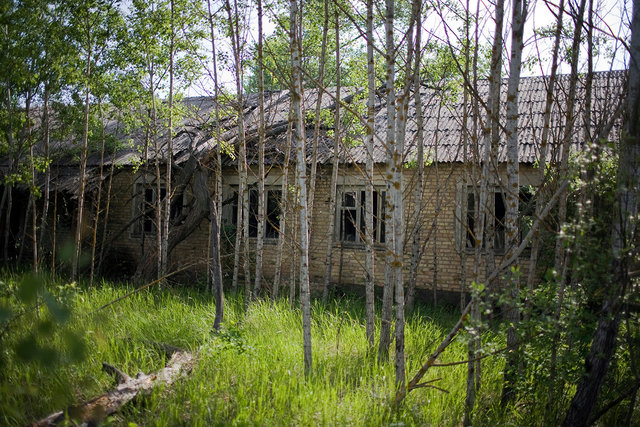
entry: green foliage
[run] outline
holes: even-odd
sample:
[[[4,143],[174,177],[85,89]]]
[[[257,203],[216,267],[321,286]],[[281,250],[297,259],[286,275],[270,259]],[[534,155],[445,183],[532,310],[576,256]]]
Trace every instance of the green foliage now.
[[[61,389],[55,379],[54,373],[61,369],[72,369],[75,364],[81,363],[87,358],[87,345],[84,329],[71,321],[77,290],[74,284],[53,284],[42,275],[25,274],[21,276],[9,275],[5,273],[0,284],[0,374],[1,387],[0,391],[0,421],[4,424],[13,424],[24,415],[24,410],[38,398],[45,388],[57,393],[49,397],[53,401],[57,401]],[[33,375],[49,378],[54,383],[45,385]],[[16,400],[23,402],[24,408],[21,412],[20,406],[16,404]],[[14,384],[14,388],[6,388],[10,384]],[[29,420],[22,420],[22,425]]]
[[[36,280],[33,276],[5,274],[0,283],[0,323],[12,322],[2,341],[3,366],[0,372],[0,424],[23,425],[78,401],[84,401],[113,388],[113,379],[99,370],[103,360],[131,375],[158,371],[166,361],[152,343],[161,342],[192,350],[199,356],[193,370],[168,390],[158,390],[111,418],[106,423],[148,425],[266,424],[271,425],[349,424],[366,425],[460,425],[464,408],[467,363],[433,368],[426,381],[439,379],[434,384],[450,393],[428,388],[412,391],[398,410],[392,411],[390,398],[395,391],[393,362],[377,364],[374,353],[368,352],[364,328],[365,307],[361,300],[345,296],[326,305],[317,302],[312,306],[314,367],[311,375],[305,377],[302,353],[302,325],[300,308],[292,308],[287,301],[254,301],[245,313],[242,295],[230,295],[225,300],[225,321],[220,331],[212,331],[215,303],[208,293],[183,287],[145,290],[101,310],[97,309],[131,291],[130,286],[103,283],[93,288]],[[499,408],[502,379],[504,338],[489,304],[480,305],[483,321],[465,323],[467,333],[456,339],[438,361],[439,365],[467,360],[467,339],[482,327],[482,384],[473,418],[476,425],[530,425],[541,421],[547,404],[548,358],[554,330],[562,330],[573,342],[559,346],[558,383],[566,393],[582,375],[580,367],[594,317],[586,317],[577,310],[585,294],[578,288],[568,290],[560,322],[553,321],[553,299],[557,291],[554,276],[521,300],[524,313],[536,313],[526,325],[521,340],[526,366],[517,407]],[[419,306],[406,322],[407,373],[413,375],[458,319],[458,313],[447,306],[436,309]],[[618,351],[612,370],[611,384],[604,392],[608,399],[629,383],[630,352]],[[628,322],[629,342],[638,347],[637,315]],[[41,297],[40,318],[36,317],[33,305],[37,294]],[[485,291],[482,284],[473,284],[472,293],[479,295]],[[614,422],[626,406],[602,421]],[[18,307],[30,307],[17,319]],[[626,325],[619,336],[627,337]],[[567,402],[559,404],[559,414]]]

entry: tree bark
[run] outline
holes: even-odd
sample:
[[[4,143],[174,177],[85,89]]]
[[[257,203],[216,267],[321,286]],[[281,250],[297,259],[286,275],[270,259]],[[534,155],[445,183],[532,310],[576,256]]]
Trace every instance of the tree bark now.
[[[161,252],[160,277],[164,277],[168,272],[168,266],[169,262],[168,257],[168,245],[171,214],[172,194],[172,183],[173,151],[173,115],[174,93],[174,66],[175,44],[175,7],[174,0],[170,0],[170,28],[169,65],[169,92],[168,107],[169,109],[166,162],[165,183],[165,196],[163,201],[162,217]]]
[[[419,265],[422,251],[421,250],[422,213],[421,211],[424,201],[424,168],[425,162],[424,153],[423,110],[422,103],[420,75],[421,49],[421,30],[416,31],[416,42],[415,65],[413,71],[413,86],[415,109],[417,115],[416,120],[417,131],[416,136],[417,154],[416,173],[416,183],[413,196],[414,208],[412,234],[412,240],[409,281],[406,298],[406,309],[408,313],[412,312],[414,308],[415,292]],[[414,2],[414,6],[422,11],[422,2],[419,0]],[[419,18],[418,27],[420,30],[422,20]]]
[[[366,313],[366,333],[369,351],[373,351],[375,344],[375,283],[374,218],[373,205],[374,189],[373,185],[374,173],[373,148],[373,139],[375,115],[375,78],[373,24],[373,0],[367,0],[366,32],[367,36],[367,83],[368,87],[367,104],[367,115],[365,145],[367,151],[366,168],[366,216],[365,267],[366,272],[365,287]]]
[[[396,122],[395,118],[396,110],[395,83],[395,47],[393,26],[394,22],[395,5],[393,0],[386,0],[385,23],[385,61],[386,83],[385,93],[387,116],[387,125],[386,140],[387,162],[385,175],[387,183],[385,197],[385,241],[386,247],[385,278],[383,294],[383,301],[378,359],[380,363],[388,360],[389,348],[391,341],[391,330],[395,271],[392,266],[395,252],[392,216],[394,203],[393,192],[394,167],[393,160],[396,134],[395,130]]]
[[[50,93],[49,84],[47,81],[44,88],[43,105],[43,116],[42,120],[43,134],[44,156],[46,161],[44,182],[43,195],[43,202],[41,215],[39,240],[40,247],[39,251],[39,256],[43,261],[44,255],[44,240],[47,227],[48,214],[50,201],[50,192],[51,170],[49,159],[50,126],[49,113],[49,103]]]
[[[102,182],[104,159],[105,142],[104,125],[104,120],[101,100],[99,100],[98,106],[100,114],[101,124],[101,145],[99,173],[99,184],[97,190],[97,195],[95,209],[94,221],[92,233],[92,239],[91,252],[90,267],[89,286],[93,287],[93,282],[95,270],[95,255],[97,243],[97,237],[101,206],[102,186]]]
[[[314,136],[312,150],[311,168],[309,180],[308,207],[310,225],[312,221],[317,171],[317,158],[321,119],[320,120],[325,78],[325,68],[327,44],[329,20],[329,4],[328,0],[324,0],[323,17],[323,29],[321,47],[321,55],[319,59],[319,70],[316,107],[315,108],[315,121]]]
[[[241,246],[243,250],[243,262],[245,278],[245,307],[247,307],[251,296],[250,278],[248,266],[248,204],[247,171],[245,131],[244,124],[242,71],[239,29],[237,28],[239,16],[237,12],[237,2],[233,1],[235,14],[232,13],[230,1],[226,0],[225,5],[229,22],[229,31],[231,39],[235,65],[234,67],[236,88],[237,104],[238,136],[237,141],[239,152],[237,164],[240,181],[238,196],[238,207],[237,211],[234,256],[234,263],[232,281],[232,289],[237,291]]]
[[[56,412],[32,424],[32,426],[43,427],[64,423],[68,417],[79,425],[96,425],[119,410],[126,404],[140,394],[149,394],[157,385],[171,386],[183,371],[190,370],[193,363],[193,354],[183,351],[176,351],[171,357],[165,368],[156,373],[150,374],[140,374],[134,378],[128,376],[110,365],[103,363],[103,371],[110,373],[115,376],[118,383],[117,387],[112,391],[93,399],[85,404],[71,407],[64,411]]]
[[[88,141],[89,125],[89,114],[90,106],[89,102],[90,96],[90,88],[92,53],[93,46],[91,42],[91,27],[89,23],[89,11],[87,7],[85,11],[86,15],[86,34],[88,45],[85,76],[86,80],[85,95],[84,128],[83,132],[80,165],[80,184],[78,198],[77,220],[75,234],[75,243],[72,261],[72,275],[71,280],[74,281],[78,278],[78,264],[81,252],[84,202],[86,179],[86,168]]]
[[[293,108],[293,120],[294,128],[293,137],[296,154],[296,179],[297,207],[299,215],[299,226],[300,282],[300,298],[302,307],[303,327],[303,345],[305,373],[309,375],[312,365],[310,292],[309,285],[309,236],[307,210],[307,192],[304,118],[301,102],[302,96],[301,43],[300,36],[301,28],[298,28],[299,17],[297,0],[290,0],[290,26],[289,31],[291,46],[291,87],[291,100]]]
[[[285,149],[285,157],[282,171],[281,186],[280,195],[281,193],[280,204],[280,215],[278,231],[278,243],[276,255],[276,259],[272,297],[275,301],[278,299],[282,273],[282,260],[284,249],[284,245],[286,233],[288,205],[288,199],[289,195],[288,188],[288,181],[289,167],[292,144],[292,129],[293,121],[290,119],[287,131],[287,143]],[[290,116],[293,114],[290,110]]]
[[[257,64],[258,68],[257,72],[258,76],[258,106],[259,110],[258,147],[258,186],[257,190],[258,196],[258,224],[256,244],[255,279],[253,294],[254,298],[257,298],[261,287],[263,255],[265,220],[265,186],[264,149],[265,131],[264,102],[263,51],[263,36],[262,21],[263,15],[262,0],[258,0],[258,57]]]
[[[505,246],[507,258],[511,258],[518,245],[519,238],[518,234],[519,226],[518,222],[519,206],[519,159],[518,106],[520,75],[522,58],[524,25],[526,20],[528,4],[527,0],[512,0],[512,34],[510,72],[508,81],[507,96],[507,118],[505,130],[507,149],[507,180],[505,226]],[[518,378],[519,351],[518,346],[517,327],[520,322],[521,313],[517,307],[520,294],[518,273],[508,272],[508,282],[511,303],[508,305],[506,317],[510,324],[507,333],[507,344],[508,349],[504,377],[502,396],[502,405],[512,402],[515,396],[514,386]],[[518,268],[518,258],[510,268]]]
[[[211,252],[211,256],[209,268],[212,280],[212,284],[216,302],[216,309],[214,322],[213,326],[214,330],[219,330],[224,317],[224,299],[222,279],[222,270],[220,260],[220,230],[218,227],[218,220],[217,201],[213,199],[210,205],[211,241],[210,240]]]
[[[329,221],[327,233],[327,243],[325,257],[325,272],[323,286],[322,300],[325,304],[328,299],[332,270],[332,264],[333,244],[335,232],[337,193],[337,187],[341,138],[341,118],[340,114],[341,92],[340,53],[339,26],[338,15],[336,10],[335,25],[336,57],[336,80],[337,78],[334,118],[334,142],[332,162],[332,170],[330,186]]]

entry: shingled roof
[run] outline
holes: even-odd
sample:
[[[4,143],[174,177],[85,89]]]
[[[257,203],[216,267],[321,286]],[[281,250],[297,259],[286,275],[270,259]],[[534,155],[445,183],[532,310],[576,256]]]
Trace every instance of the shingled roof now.
[[[175,126],[177,133],[173,140],[174,161],[179,165],[192,154],[201,158],[211,154],[221,146],[224,153],[238,144],[238,128],[232,100],[220,109],[221,118],[218,124],[215,120],[215,101],[209,97],[195,97],[182,100],[188,114]],[[423,88],[423,143],[430,160],[446,163],[464,161],[463,139],[464,125],[462,90],[455,93]],[[519,119],[520,163],[535,163],[538,159],[546,99],[548,77],[526,77],[521,79],[519,89]],[[590,117],[591,133],[615,139],[618,135],[627,71],[593,73]],[[266,92],[265,97],[266,163],[283,162],[288,143],[290,92],[286,90]],[[562,75],[557,78],[551,117],[550,147],[559,147],[563,138],[570,76]],[[308,114],[306,118],[307,159],[310,163],[315,129],[313,117],[318,96],[321,96],[322,108],[332,112],[335,108],[336,87],[323,90],[313,89],[305,90],[303,97],[303,108]],[[118,165],[137,164],[143,156],[146,136],[142,129],[124,135],[118,122],[114,121],[108,124],[107,129],[130,143],[117,152],[113,161]],[[256,165],[259,122],[258,95],[252,94],[242,99],[248,162]],[[575,107],[575,120],[571,140],[574,150],[579,150],[588,138],[584,121],[587,105],[585,91],[586,74],[578,78]],[[386,102],[381,89],[376,95],[375,116],[374,163],[385,163]],[[341,163],[365,163],[367,156],[362,135],[351,130],[349,146],[341,148]],[[417,127],[415,101],[411,94],[408,111],[405,151],[405,159],[415,158]],[[319,135],[318,163],[330,163],[333,153],[333,126],[321,125]],[[360,103],[360,111],[364,111],[365,94],[354,88],[343,88],[340,98],[355,111]],[[479,80],[477,97],[485,102],[488,97],[488,81]],[[504,127],[506,112],[506,79],[503,79],[501,90],[503,108],[500,119]],[[506,161],[506,149],[503,137],[498,148],[498,162]],[[166,157],[166,134],[159,135],[160,157]],[[98,166],[101,157],[96,153],[88,158],[89,167]],[[469,104],[466,130],[473,128],[472,108]],[[235,157],[224,155],[224,165],[231,166],[235,164]],[[152,146],[147,146],[147,158],[152,159],[156,156]],[[479,123],[480,128],[485,120],[481,101]],[[222,144],[217,143],[215,136],[218,130]],[[468,149],[467,159],[471,159],[472,149]],[[558,159],[558,149],[551,153]]]
[[[233,150],[238,141],[237,117],[234,111],[234,99],[220,106],[220,121],[215,121],[215,101],[209,97],[194,97],[181,100],[187,114],[175,125],[176,135],[173,140],[173,161],[179,165],[193,155],[202,159],[210,158],[220,148],[223,153]],[[430,160],[444,163],[465,162],[462,90],[456,92],[422,88],[423,116],[423,143]],[[590,118],[591,139],[607,138],[615,141],[619,135],[627,72],[623,71],[593,73]],[[550,80],[546,77],[526,77],[521,79],[519,89],[519,119],[520,163],[535,163],[539,158],[539,147],[543,125],[547,85]],[[265,97],[266,148],[265,163],[282,163],[289,145],[288,137],[290,92],[285,90],[266,92]],[[112,162],[118,165],[136,165],[146,155],[148,159],[155,159],[155,153],[143,129],[125,132],[121,123],[115,118],[107,123],[106,131],[125,143],[115,154],[104,155],[105,174]],[[570,76],[562,75],[557,80],[551,117],[550,138],[551,154],[555,160],[559,160],[559,147],[563,139]],[[304,90],[303,107],[306,112],[306,146],[307,162],[311,160],[315,127],[313,117],[318,96],[321,96],[321,108],[332,112],[335,108],[336,88],[314,89]],[[252,94],[242,99],[248,160],[249,164],[256,164],[259,122],[258,95]],[[575,120],[571,136],[573,150],[581,150],[588,138],[585,122],[587,106],[585,90],[586,74],[578,78],[575,107]],[[380,89],[376,94],[375,114],[374,163],[385,163],[386,102]],[[74,192],[79,180],[76,157],[64,156],[55,161],[58,171],[57,186],[59,190]],[[350,127],[348,147],[341,147],[340,159],[343,164],[364,163],[367,157],[361,128],[356,131]],[[417,146],[417,115],[413,94],[409,101],[405,149],[405,159],[415,159]],[[318,163],[330,163],[333,153],[333,126],[323,124],[318,135]],[[352,111],[364,112],[365,93],[354,88],[344,88],[340,97]],[[89,187],[96,186],[104,177],[97,177],[101,154],[93,153],[88,159]],[[162,131],[158,136],[160,158],[165,159],[167,152],[167,135]],[[488,93],[488,82],[482,79],[478,84],[477,98],[486,101]],[[504,162],[507,158],[503,137],[498,148],[498,162]],[[75,145],[74,141],[58,141],[53,144],[63,151]],[[473,106],[469,105],[466,129],[473,129]],[[227,166],[236,165],[235,156],[223,154],[223,163]],[[501,95],[505,106],[507,79],[502,82]],[[505,123],[506,106],[500,114],[501,126]],[[480,105],[479,126],[483,124],[485,116]],[[467,159],[471,160],[473,151],[470,147],[467,151]],[[221,141],[215,139],[219,133]]]
[[[575,100],[574,125],[570,136],[573,149],[580,150],[588,139],[596,140],[603,137],[614,140],[618,137],[626,82],[626,71],[593,73],[590,115],[590,139],[584,122],[587,105],[585,89],[586,75],[579,76]],[[423,112],[423,143],[427,154],[431,160],[446,163],[464,161],[463,138],[464,133],[462,92],[454,93],[422,88]],[[535,163],[539,158],[539,148],[543,126],[547,86],[550,80],[545,77],[527,77],[521,79],[519,90],[519,133],[520,149],[519,154],[521,163]],[[270,95],[266,102],[265,111],[267,126],[267,151],[283,153],[287,146],[286,135],[288,125],[289,95],[288,90]],[[557,78],[551,115],[549,144],[555,160],[559,160],[561,144],[565,130],[567,101],[569,88],[569,76],[562,75]],[[386,128],[386,105],[380,90],[376,97],[374,152],[374,162],[383,163],[387,159],[384,144]],[[405,159],[415,158],[417,146],[417,114],[414,98],[411,94],[408,111],[405,151]],[[367,156],[361,135],[352,135],[350,147],[341,149],[340,157],[342,163],[365,163]],[[249,162],[255,163],[254,153],[258,122],[256,109],[245,114]],[[330,162],[334,142],[327,132],[334,129],[323,126],[320,131],[318,160],[320,164]],[[335,108],[335,87],[322,92],[322,106],[331,110]],[[306,111],[314,111],[318,90],[309,90],[304,93],[304,107]],[[310,160],[314,128],[313,120],[307,119],[306,129],[307,147],[307,159]],[[488,93],[488,82],[483,80],[478,82],[477,98],[486,101]],[[506,162],[506,148],[503,136],[498,148],[498,162]],[[466,130],[473,128],[472,108],[469,104]],[[505,106],[507,82],[505,78],[501,88],[502,105]],[[224,135],[228,141],[235,141],[236,134],[234,128]],[[345,98],[351,103],[358,91],[349,89]],[[480,105],[479,128],[484,124],[485,116]],[[506,105],[500,115],[501,126],[505,125]],[[472,152],[470,147],[466,158],[471,160]]]

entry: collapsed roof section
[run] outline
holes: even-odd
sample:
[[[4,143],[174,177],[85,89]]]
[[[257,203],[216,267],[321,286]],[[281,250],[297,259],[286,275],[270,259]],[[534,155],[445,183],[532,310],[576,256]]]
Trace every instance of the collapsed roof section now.
[[[473,102],[469,103],[465,121],[462,89],[455,93],[423,87],[421,91],[423,106],[423,144],[429,160],[444,163],[473,161],[482,156],[478,152],[482,144],[482,129],[487,120],[483,105],[488,96],[488,81],[478,81],[477,94],[471,94],[469,99],[478,99],[478,120],[474,121]],[[234,166],[239,143],[237,105],[236,99],[228,99],[218,105],[212,97],[194,97],[181,100],[183,116],[174,127],[173,160],[178,167],[193,156],[206,163],[214,163],[216,150],[221,150],[224,166]],[[581,150],[587,140],[617,139],[619,135],[627,71],[593,73],[590,115],[585,114],[588,107],[585,88],[586,74],[578,78],[573,129],[570,135],[573,150]],[[135,166],[157,158],[151,129],[140,126],[128,132],[120,119],[114,118],[107,122],[105,132],[121,142],[116,151],[104,155],[94,152],[87,159],[88,189],[93,188],[106,177],[110,166]],[[532,164],[538,162],[549,78],[545,77],[521,78],[519,90],[519,118],[520,162]],[[321,98],[321,122],[318,135],[318,163],[330,163],[333,153],[333,115],[336,103],[336,88],[306,90],[303,95],[303,108],[307,115],[305,132],[307,161],[311,161],[315,127],[314,117],[319,95]],[[286,90],[265,92],[265,164],[277,164],[284,162],[286,150],[290,149],[289,126],[290,93]],[[367,93],[353,88],[344,88],[341,94],[343,117],[343,134],[348,136],[340,149],[340,160],[343,164],[366,163],[367,154],[363,143]],[[566,111],[570,76],[558,76],[553,96],[550,125],[551,160],[558,160],[566,122]],[[257,94],[252,94],[243,98],[242,115],[244,119],[248,164],[256,164],[260,123]],[[51,189],[73,193],[79,186],[78,156],[66,155],[56,160]],[[386,102],[383,98],[383,90],[376,92],[373,162],[385,163]],[[417,149],[417,113],[412,92],[409,99],[405,145],[405,160],[414,160]],[[162,163],[167,156],[168,138],[166,126],[162,124],[156,134],[159,159]],[[506,162],[506,144],[502,137],[497,152],[497,162]],[[54,145],[59,151],[77,146],[77,141],[56,141]],[[501,96],[505,105],[507,79],[502,81]],[[506,111],[504,106],[500,115],[501,130],[505,123]],[[102,177],[98,177],[101,160],[104,168]],[[477,139],[480,144],[470,144]]]

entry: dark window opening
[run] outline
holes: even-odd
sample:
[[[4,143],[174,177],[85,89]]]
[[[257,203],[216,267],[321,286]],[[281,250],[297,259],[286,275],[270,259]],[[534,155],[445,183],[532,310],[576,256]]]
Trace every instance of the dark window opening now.
[[[281,191],[274,189],[265,189],[265,223],[263,236],[267,239],[277,239],[279,236],[279,224],[281,213]],[[257,189],[249,189],[249,220],[248,227],[249,237],[255,238],[258,234],[259,200]],[[232,224],[237,225],[238,203],[239,196],[234,199],[233,203],[232,216],[231,220]]]
[[[505,235],[506,205],[506,199],[504,193],[497,191],[492,191],[493,197],[493,206],[490,207],[494,235],[494,249],[501,251],[505,249],[506,240]],[[526,235],[530,229],[533,216],[533,207],[534,203],[532,194],[528,187],[522,187],[519,194],[519,217],[520,239]],[[471,187],[467,195],[466,216],[466,248],[475,248],[476,246],[476,228],[477,213],[480,208],[476,202],[476,196]],[[486,247],[487,229],[489,225],[485,215],[485,229],[482,237],[483,247]]]
[[[361,190],[357,191],[345,191],[341,195],[339,210],[339,222],[338,237],[341,242],[354,242],[361,243],[366,240],[367,211],[366,198],[366,191]],[[373,219],[374,241],[381,243],[385,242],[384,204],[385,192],[373,191]]]
[[[156,184],[137,184],[136,187],[137,190],[134,198],[137,206],[136,215],[140,215],[140,219],[134,229],[134,234],[153,234],[156,230],[156,219],[157,189]],[[182,215],[184,199],[183,192],[174,196],[171,201],[170,212],[170,225],[177,225],[177,221]],[[166,188],[160,188],[160,202],[164,201],[166,194]]]

